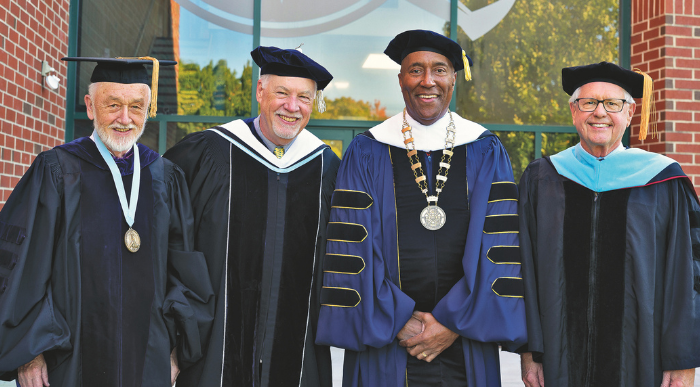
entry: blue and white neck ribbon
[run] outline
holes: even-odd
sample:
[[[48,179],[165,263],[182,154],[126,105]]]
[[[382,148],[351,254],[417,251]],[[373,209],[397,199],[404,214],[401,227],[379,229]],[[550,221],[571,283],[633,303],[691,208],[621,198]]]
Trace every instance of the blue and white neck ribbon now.
[[[140,159],[138,149],[136,144],[134,144],[134,171],[133,175],[132,186],[129,203],[126,202],[126,197],[125,190],[121,175],[115,161],[101,140],[98,134],[94,131],[93,136],[94,141],[102,157],[107,164],[112,174],[125,219],[130,228],[132,227],[134,222],[140,186]]]

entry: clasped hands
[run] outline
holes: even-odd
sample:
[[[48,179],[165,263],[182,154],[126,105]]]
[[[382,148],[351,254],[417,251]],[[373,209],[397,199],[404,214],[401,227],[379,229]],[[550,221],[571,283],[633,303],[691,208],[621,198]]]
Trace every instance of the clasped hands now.
[[[459,335],[453,332],[438,322],[431,313],[414,311],[413,315],[401,330],[396,336],[399,341],[399,345],[406,348],[407,352],[418,359],[430,362],[453,343]]]

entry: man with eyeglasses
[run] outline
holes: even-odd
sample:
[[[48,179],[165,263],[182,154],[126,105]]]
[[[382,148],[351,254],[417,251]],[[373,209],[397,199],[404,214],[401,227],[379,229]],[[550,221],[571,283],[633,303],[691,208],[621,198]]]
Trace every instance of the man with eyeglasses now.
[[[650,387],[693,386],[694,368],[700,366],[700,208],[693,185],[676,161],[662,155],[625,147],[621,143],[624,132],[631,122],[637,106],[633,97],[643,99],[639,140],[646,138],[653,98],[652,78],[640,71],[631,71],[607,62],[562,69],[563,89],[569,94],[573,122],[580,137],[580,143],[558,154],[536,160],[528,166],[520,181],[520,238],[528,330],[528,352],[522,355],[522,377],[526,386],[621,386]]]

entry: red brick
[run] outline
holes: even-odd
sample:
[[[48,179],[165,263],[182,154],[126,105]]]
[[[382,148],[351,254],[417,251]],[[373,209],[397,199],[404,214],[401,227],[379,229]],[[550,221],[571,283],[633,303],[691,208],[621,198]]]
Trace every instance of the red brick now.
[[[693,72],[692,70],[684,69],[667,69],[666,72],[666,77],[671,78],[682,78],[689,79],[695,77],[693,76]]]
[[[667,156],[677,161],[678,163],[683,164],[689,164],[693,163],[693,156],[691,155],[677,154],[668,154]]]
[[[700,132],[700,123],[690,122],[678,122],[674,124],[677,132],[687,132],[689,131]]]
[[[683,38],[679,37],[675,39],[675,45],[679,47],[696,47],[700,46],[700,41],[696,38]]]
[[[689,112],[688,112],[669,111],[671,112],[665,112],[665,116],[663,119],[671,121],[692,121],[693,119],[693,113]]]
[[[673,26],[666,26],[665,29],[666,34],[669,35],[679,36],[692,37],[694,29],[690,27],[685,27],[677,25]]]
[[[676,66],[679,67],[689,68],[700,69],[700,59],[689,59],[680,58],[676,59]]]
[[[647,52],[643,54],[644,59],[642,60],[647,61],[651,61],[659,58],[660,57],[660,53],[659,50],[652,50]]]
[[[674,133],[669,132],[665,133],[662,133],[662,139],[663,141],[672,142],[693,142],[693,137],[695,136],[691,133]]]
[[[684,99],[689,100],[693,98],[693,94],[692,91],[688,90],[661,90],[661,96],[662,98],[673,99]]]
[[[676,145],[675,143],[676,151],[676,152],[681,153],[691,153],[696,154],[700,153],[700,144],[687,144],[677,143]]]
[[[681,25],[685,25],[700,26],[700,17],[695,17],[684,15],[677,15],[675,21],[676,24]]]

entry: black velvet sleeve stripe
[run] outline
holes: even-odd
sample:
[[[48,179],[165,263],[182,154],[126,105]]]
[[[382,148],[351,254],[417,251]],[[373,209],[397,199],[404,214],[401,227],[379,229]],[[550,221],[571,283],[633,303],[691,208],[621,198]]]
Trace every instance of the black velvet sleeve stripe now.
[[[700,276],[695,276],[694,279],[694,290],[699,293],[700,293]]]
[[[487,253],[487,258],[492,262],[496,264],[519,264],[521,263],[519,246],[492,246]]]
[[[505,181],[503,182],[498,182],[492,183],[489,195],[488,203],[502,201],[506,200],[517,201],[518,197],[518,192],[516,183],[510,182]]]
[[[698,244],[692,244],[692,251],[693,259],[697,261],[700,261],[700,245]]]
[[[700,228],[700,211],[689,211],[689,218],[690,228]]]
[[[352,255],[333,254],[327,253],[324,262],[324,272],[342,274],[351,274],[355,275],[360,273],[365,267],[365,262],[361,257]]]
[[[0,267],[3,267],[8,269],[11,270],[15,267],[17,260],[17,254],[14,253],[6,250],[0,249]]]
[[[9,242],[19,245],[22,243],[26,236],[25,228],[0,222],[0,239]]]
[[[331,204],[332,208],[341,208],[361,210],[369,208],[373,203],[373,199],[368,193],[360,191],[342,190],[338,189],[334,191]]]
[[[4,277],[0,277],[0,295],[4,293],[7,287],[7,285],[8,279]]]
[[[501,277],[496,279],[492,285],[492,289],[498,296],[502,297],[519,298],[523,298],[524,294],[524,288],[522,278],[506,277]]]
[[[487,234],[514,233],[519,233],[519,222],[517,214],[504,214],[502,215],[492,215],[485,218],[484,228],[483,232]]]
[[[321,293],[321,305],[335,307],[355,307],[360,304],[361,298],[358,292],[355,289],[328,287],[323,287]]]
[[[363,241],[367,236],[367,231],[365,227],[359,224],[335,222],[329,222],[327,230],[327,239],[330,241],[359,243]]]

